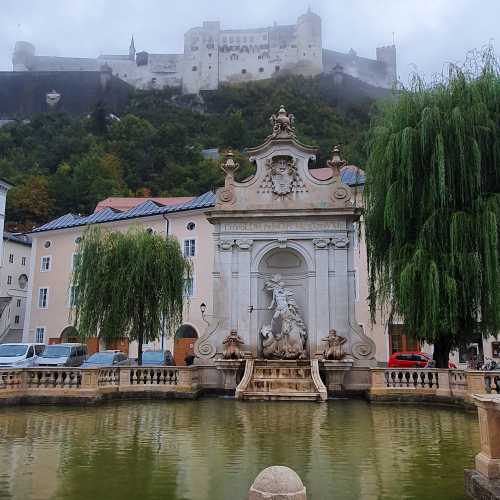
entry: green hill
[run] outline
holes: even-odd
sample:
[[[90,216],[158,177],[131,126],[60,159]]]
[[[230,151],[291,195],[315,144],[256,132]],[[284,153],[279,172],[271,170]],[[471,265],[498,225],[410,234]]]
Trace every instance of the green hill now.
[[[243,153],[245,148],[261,143],[270,132],[269,117],[282,104],[295,115],[298,134],[301,141],[319,146],[318,166],[324,163],[332,146],[339,143],[344,145],[344,155],[349,162],[363,166],[365,161],[364,143],[374,100],[390,95],[388,91],[374,88],[346,76],[340,82],[329,74],[312,78],[292,76],[222,88],[216,91],[202,93],[202,97],[182,96],[172,89],[157,91],[134,91],[130,97],[126,113],[118,119],[107,117],[106,109],[99,107],[89,116],[78,117],[53,113],[34,116],[29,122],[7,125],[0,129],[0,176],[8,179],[17,186],[9,193],[7,211],[8,227],[12,230],[25,230],[67,212],[87,213],[92,211],[98,201],[109,196],[159,196],[196,195],[221,185],[223,176],[216,162],[202,158],[201,149],[231,147]],[[248,175],[252,167],[242,155],[240,176]]]

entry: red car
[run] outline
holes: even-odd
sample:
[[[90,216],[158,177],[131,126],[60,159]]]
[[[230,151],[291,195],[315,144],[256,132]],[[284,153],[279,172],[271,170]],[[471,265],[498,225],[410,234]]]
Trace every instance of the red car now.
[[[432,360],[432,356],[426,353],[421,352],[417,351],[406,351],[400,352],[393,353],[389,359],[388,364],[388,368],[425,368]],[[456,364],[449,362],[448,368],[456,369]]]

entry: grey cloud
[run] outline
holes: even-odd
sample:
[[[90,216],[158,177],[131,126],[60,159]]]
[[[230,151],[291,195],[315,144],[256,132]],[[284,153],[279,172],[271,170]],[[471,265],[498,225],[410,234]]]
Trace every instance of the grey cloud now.
[[[398,49],[398,73],[405,82],[414,65],[428,77],[442,70],[444,62],[461,62],[469,50],[483,47],[492,40],[500,38],[500,0],[310,0],[258,0],[239,2],[232,0],[185,0],[180,2],[171,0],[37,0],[0,0],[0,71],[11,71],[11,55],[16,40],[22,39],[34,43],[39,55],[94,57],[102,53],[126,53],[132,32],[135,37],[137,49],[155,52],[182,52],[184,32],[206,20],[219,20],[225,28],[266,26],[276,22],[280,24],[294,23],[297,17],[307,9],[308,5],[323,18],[323,38],[325,47],[343,51],[353,48],[360,56],[375,57],[375,47],[392,43],[393,31]]]

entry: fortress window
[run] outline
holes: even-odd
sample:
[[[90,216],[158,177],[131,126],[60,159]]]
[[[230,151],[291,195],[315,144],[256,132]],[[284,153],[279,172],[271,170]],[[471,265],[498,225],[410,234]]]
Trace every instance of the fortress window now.
[[[246,69],[242,69],[241,72],[242,74],[246,74],[247,72],[247,70]]]
[[[260,67],[259,70],[260,73],[263,73],[264,72],[264,68]]]
[[[192,71],[197,71],[197,66],[193,66],[192,69]]]

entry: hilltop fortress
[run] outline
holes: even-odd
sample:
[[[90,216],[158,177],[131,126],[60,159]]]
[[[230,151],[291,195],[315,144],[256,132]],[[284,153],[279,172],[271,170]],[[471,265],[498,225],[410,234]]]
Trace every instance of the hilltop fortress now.
[[[300,16],[295,25],[275,25],[267,28],[222,30],[219,22],[204,22],[203,26],[190,29],[184,36],[184,54],[155,54],[144,51],[137,52],[133,37],[127,55],[101,55],[96,58],[82,58],[43,56],[36,55],[35,46],[28,42],[17,41],[13,56],[13,71],[51,72],[56,71],[107,71],[136,88],[143,89],[171,87],[181,87],[184,94],[196,94],[203,90],[215,90],[223,83],[234,83],[267,79],[282,73],[298,74],[312,76],[322,73],[338,72],[350,75],[376,87],[390,88],[396,82],[396,47],[392,45],[376,48],[376,59],[360,58],[352,48],[347,54],[323,48],[321,17],[310,11]]]

